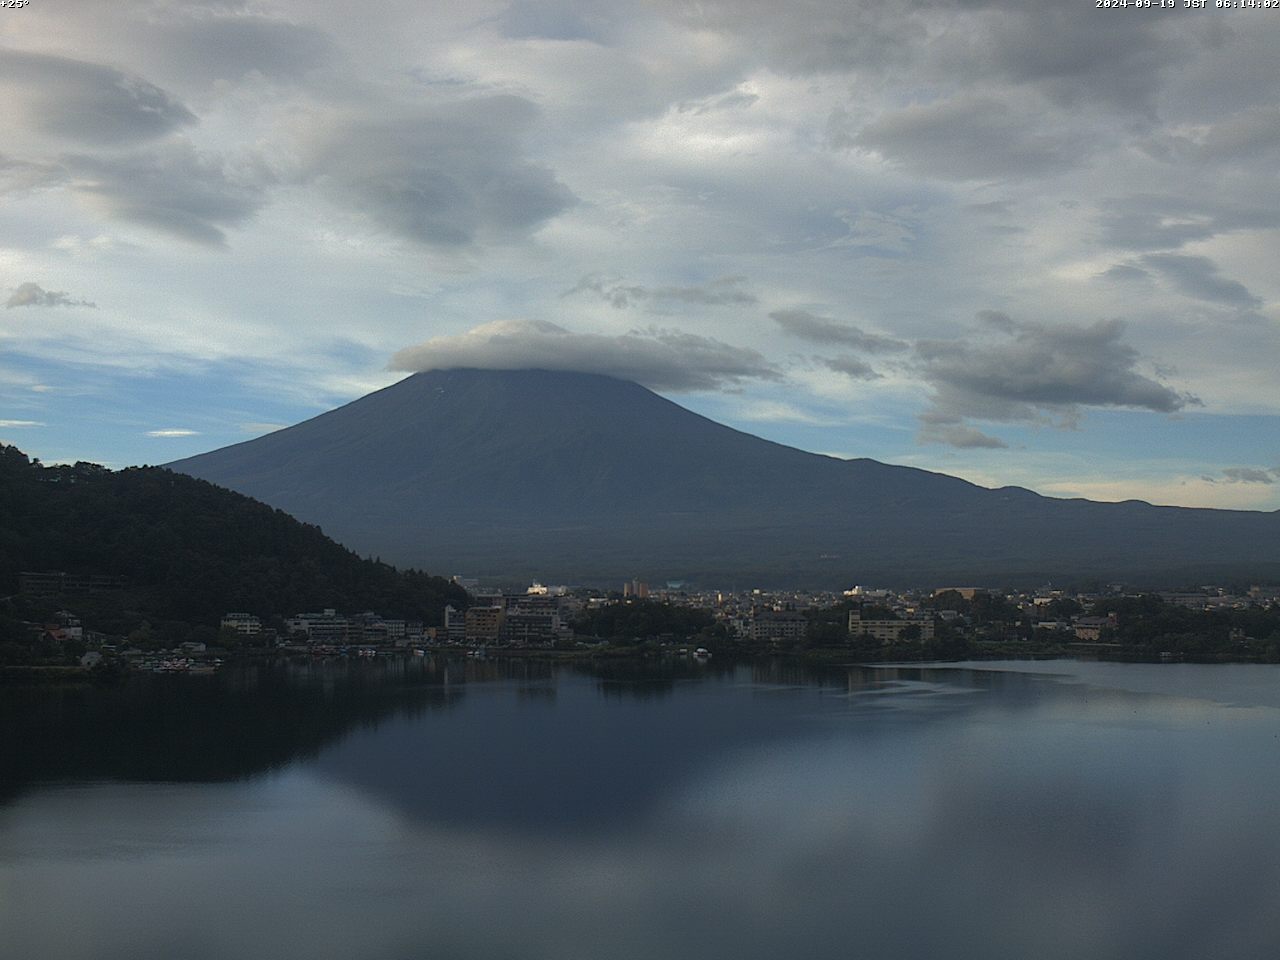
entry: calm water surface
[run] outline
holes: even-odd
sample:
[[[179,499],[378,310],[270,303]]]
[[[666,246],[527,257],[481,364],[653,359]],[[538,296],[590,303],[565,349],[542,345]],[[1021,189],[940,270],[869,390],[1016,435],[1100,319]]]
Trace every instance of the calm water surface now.
[[[1265,666],[1118,665],[1063,662],[817,670],[783,664],[590,667],[425,660],[259,666],[209,678],[148,678],[110,690],[0,688],[0,958],[340,958],[348,960],[411,958],[1040,958],[1272,958],[1280,954],[1280,668]]]

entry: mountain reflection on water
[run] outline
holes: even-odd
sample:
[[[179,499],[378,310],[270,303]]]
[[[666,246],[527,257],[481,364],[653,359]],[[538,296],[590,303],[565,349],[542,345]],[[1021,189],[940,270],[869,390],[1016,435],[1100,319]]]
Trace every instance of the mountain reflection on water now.
[[[210,678],[148,677],[118,688],[0,690],[0,955],[60,958],[229,957],[846,957],[1075,958],[1266,957],[1280,941],[1280,827],[1272,811],[1280,780],[1280,670],[1265,666],[1213,667],[1065,663],[822,669],[789,662],[563,664],[416,658],[370,662],[261,664]]]

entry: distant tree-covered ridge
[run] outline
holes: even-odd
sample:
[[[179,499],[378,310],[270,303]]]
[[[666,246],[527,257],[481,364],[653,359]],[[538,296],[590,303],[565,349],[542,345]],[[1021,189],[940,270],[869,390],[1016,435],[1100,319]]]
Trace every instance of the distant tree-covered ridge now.
[[[97,630],[124,635],[145,625],[179,634],[198,625],[215,625],[226,611],[244,611],[268,620],[328,606],[349,612],[374,611],[382,615],[440,624],[445,605],[466,606],[466,591],[442,578],[360,557],[325,536],[321,530],[248,497],[163,468],[142,467],[113,471],[92,463],[46,467],[14,447],[0,444],[0,597],[11,597],[3,614],[39,613],[40,605],[17,595],[22,571],[51,571],[119,578],[110,588],[56,600]]]
[[[584,611],[574,623],[575,630],[579,635],[619,641],[636,641],[659,638],[665,635],[678,640],[685,640],[709,636],[714,624],[714,616],[709,610],[645,599],[605,605]]]

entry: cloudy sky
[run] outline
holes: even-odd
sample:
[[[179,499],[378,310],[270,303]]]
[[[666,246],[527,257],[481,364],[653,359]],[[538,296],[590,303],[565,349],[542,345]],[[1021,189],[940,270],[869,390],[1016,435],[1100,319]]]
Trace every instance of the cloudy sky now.
[[[461,365],[595,370],[635,379],[700,412],[767,438],[838,456],[865,456],[1058,495],[1262,509],[1280,509],[1280,10],[1097,9],[1093,0],[955,0],[951,2],[582,0],[345,3],[34,0],[0,18],[0,438],[47,460],[161,463],[291,424],[418,370]]]

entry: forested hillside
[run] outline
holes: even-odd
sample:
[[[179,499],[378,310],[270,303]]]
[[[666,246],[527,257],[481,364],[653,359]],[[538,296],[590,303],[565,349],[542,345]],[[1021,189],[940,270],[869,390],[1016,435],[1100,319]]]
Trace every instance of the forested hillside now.
[[[68,607],[94,629],[124,635],[144,624],[178,635],[198,626],[214,625],[228,610],[253,613],[264,619],[327,607],[439,623],[445,605],[466,606],[466,592],[445,579],[363,558],[327,538],[319,529],[243,495],[158,467],[129,468],[116,473],[93,463],[45,467],[11,446],[0,445],[0,597],[8,598],[0,614],[10,619],[39,613],[42,606]],[[50,571],[121,578],[118,585],[77,595],[35,601],[18,595],[21,571]]]

